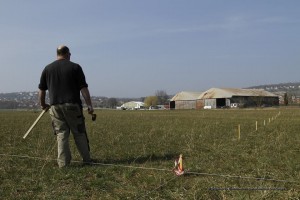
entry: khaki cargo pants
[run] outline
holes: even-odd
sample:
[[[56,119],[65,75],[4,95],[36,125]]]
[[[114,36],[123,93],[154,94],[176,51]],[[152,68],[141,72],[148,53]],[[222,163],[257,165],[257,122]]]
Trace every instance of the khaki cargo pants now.
[[[72,132],[77,148],[82,158],[84,163],[88,163],[91,161],[89,149],[89,144],[86,132],[84,116],[83,115],[81,106],[77,104],[65,103],[66,104],[52,105],[50,109],[50,114],[54,131],[57,137],[58,151],[58,156],[57,160],[59,167],[63,167],[69,165],[71,161],[71,153],[69,144],[69,140],[70,132]]]

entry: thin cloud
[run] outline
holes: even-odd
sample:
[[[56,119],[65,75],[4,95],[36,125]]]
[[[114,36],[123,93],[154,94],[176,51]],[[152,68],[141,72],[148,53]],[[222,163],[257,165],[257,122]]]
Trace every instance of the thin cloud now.
[[[278,24],[291,23],[295,23],[296,21],[288,19],[289,18],[278,16],[270,16],[272,17],[268,17],[262,18],[257,20],[257,22],[270,24]]]

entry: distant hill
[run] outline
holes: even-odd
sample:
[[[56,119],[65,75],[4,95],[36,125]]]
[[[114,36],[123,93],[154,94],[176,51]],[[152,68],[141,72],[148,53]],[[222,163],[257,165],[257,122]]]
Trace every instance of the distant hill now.
[[[4,93],[0,93],[0,109],[14,109],[33,108],[37,108],[38,106],[38,93],[37,91],[35,92],[22,92]]]
[[[32,92],[22,92],[4,93],[0,93],[0,109],[39,109],[38,100],[38,91]],[[292,83],[284,83],[252,86],[245,89],[263,89],[267,91],[271,92],[280,96],[283,96],[284,93],[287,93],[290,97],[295,99],[299,99],[300,104],[300,82],[296,82]],[[112,108],[121,105],[126,102],[131,101],[142,101],[143,103],[145,97],[137,98],[109,98],[105,97],[93,96],[92,99],[94,107],[105,108]],[[172,96],[170,94],[170,99]]]
[[[40,107],[38,103],[38,91],[33,91],[35,92],[20,92],[4,93],[0,93],[0,109],[40,109]],[[92,101],[94,106],[100,108],[113,108],[126,102],[131,101],[142,101],[145,99],[143,98],[111,98],[100,96],[92,96],[91,99]],[[83,104],[86,102],[82,99]],[[48,99],[47,96],[46,99]]]
[[[288,93],[290,95],[296,96],[300,96],[300,82],[296,82],[292,83],[283,83],[275,84],[261,85],[249,87],[247,88],[252,89],[263,89],[270,92],[278,94],[283,93]]]

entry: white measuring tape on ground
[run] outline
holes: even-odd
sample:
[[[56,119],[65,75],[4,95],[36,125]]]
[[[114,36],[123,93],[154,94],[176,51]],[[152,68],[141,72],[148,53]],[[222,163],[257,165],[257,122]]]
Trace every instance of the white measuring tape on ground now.
[[[184,174],[196,175],[205,176],[213,176],[227,178],[244,179],[248,179],[264,181],[282,182],[289,183],[293,183],[300,184],[300,182],[291,180],[283,180],[267,178],[263,178],[249,177],[232,175],[228,175],[213,173],[208,173],[194,172],[187,170]],[[139,169],[144,170],[151,170],[162,171],[173,172],[173,170],[169,169],[158,168],[148,167],[144,167],[129,165],[111,164],[105,163],[101,163],[97,162],[99,163],[94,163],[91,165],[97,165],[114,167],[127,168]],[[38,157],[23,155],[2,154],[1,154],[0,155],[1,156],[11,157],[22,158],[32,159],[41,160],[49,160],[56,161],[56,159],[53,159]],[[72,163],[81,163],[81,161],[72,161]]]

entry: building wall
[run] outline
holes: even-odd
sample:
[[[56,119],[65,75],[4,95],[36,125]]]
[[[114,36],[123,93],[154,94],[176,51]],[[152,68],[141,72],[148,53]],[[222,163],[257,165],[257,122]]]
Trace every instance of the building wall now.
[[[204,100],[203,99],[199,99],[197,100],[196,101],[196,109],[203,109],[204,107]]]
[[[279,98],[277,97],[272,97],[254,96],[247,97],[241,96],[233,96],[231,99],[231,103],[238,103],[244,107],[260,107],[265,105],[270,106],[278,106],[279,104]]]
[[[263,100],[263,104],[265,104],[273,106],[279,106],[279,97],[265,97]]]
[[[238,103],[240,106],[245,107],[253,107],[272,106],[278,106],[279,104],[279,98],[277,97],[250,97],[237,96],[227,99],[209,99],[197,100],[197,109],[201,109],[205,106],[209,106],[213,109],[223,107],[230,107],[231,103]]]
[[[196,109],[196,101],[194,100],[188,100],[186,101],[183,100],[179,101],[175,101],[175,109]]]
[[[233,103],[237,103],[242,107],[252,107],[273,106],[278,106],[279,104],[279,98],[277,97],[258,97],[253,96],[249,97],[243,96],[234,96],[231,98],[209,99],[188,100],[185,101],[183,100],[173,102],[172,105],[176,104],[175,105],[175,109],[203,109],[205,105],[206,106],[210,106],[212,109],[224,107],[229,107]],[[170,101],[170,105],[171,107],[171,103]]]
[[[229,107],[230,107],[231,103],[231,100],[230,99],[226,99],[226,106]]]
[[[205,99],[204,102],[204,106],[211,106],[212,110],[213,109],[217,107],[217,104],[216,99]]]

